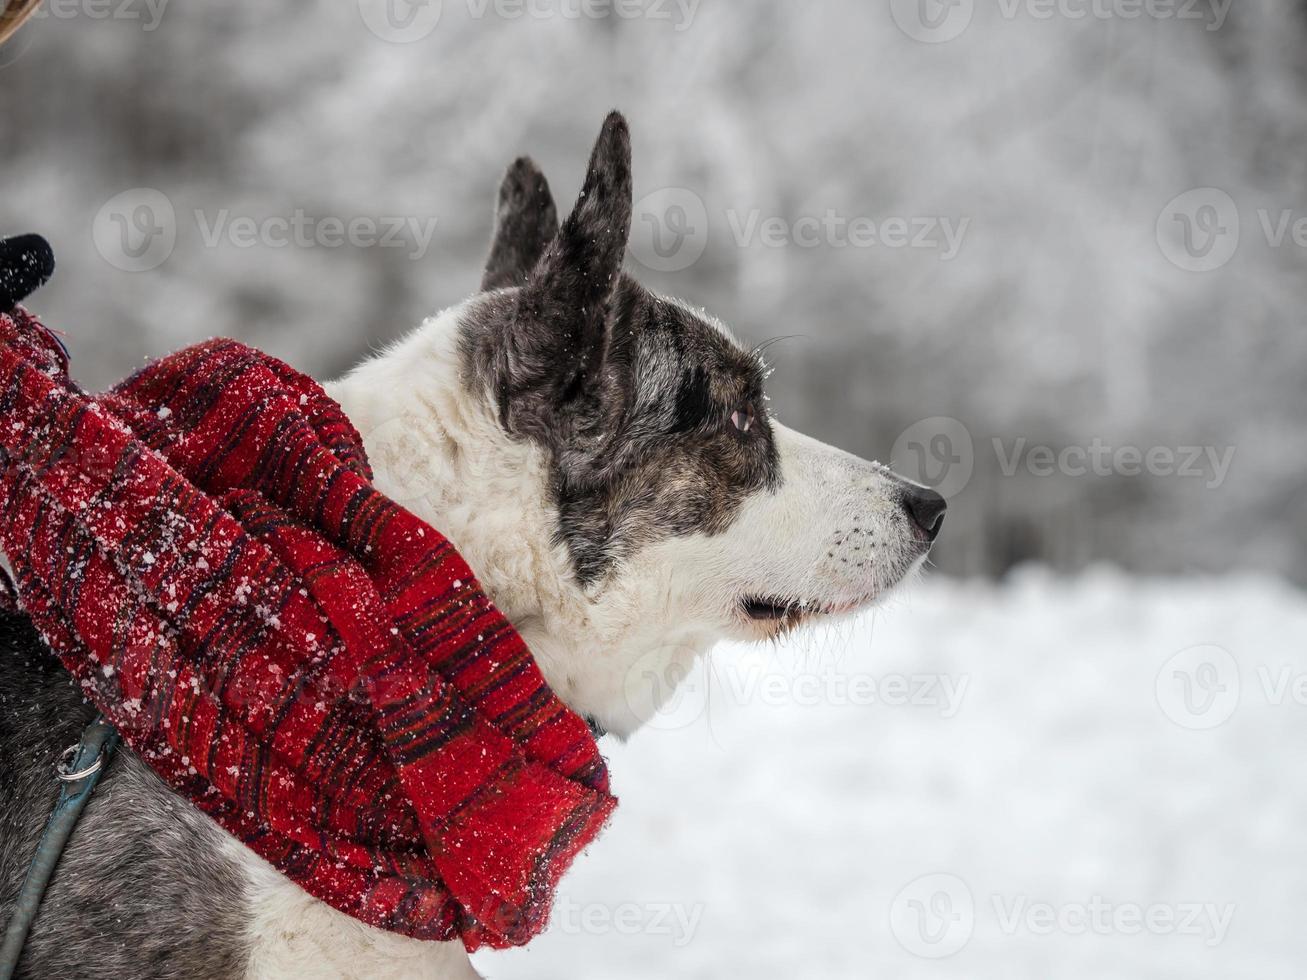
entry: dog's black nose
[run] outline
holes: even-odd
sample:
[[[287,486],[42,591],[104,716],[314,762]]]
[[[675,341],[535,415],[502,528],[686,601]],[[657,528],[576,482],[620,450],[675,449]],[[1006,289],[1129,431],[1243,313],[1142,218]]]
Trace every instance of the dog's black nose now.
[[[912,485],[904,487],[902,499],[904,508],[914,523],[924,535],[927,541],[934,541],[940,530],[947,505],[945,498],[933,489]]]

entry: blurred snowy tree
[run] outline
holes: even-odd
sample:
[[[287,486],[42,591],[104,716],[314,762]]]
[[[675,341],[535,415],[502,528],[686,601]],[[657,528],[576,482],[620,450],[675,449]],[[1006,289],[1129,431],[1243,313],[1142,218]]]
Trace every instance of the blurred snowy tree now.
[[[860,454],[883,458],[908,424],[934,415],[958,418],[971,433],[976,472],[954,503],[938,562],[954,572],[996,573],[1029,558],[1071,568],[1099,558],[1144,570],[1261,566],[1307,581],[1306,405],[1305,249],[1268,244],[1257,212],[1307,208],[1307,63],[1298,7],[1236,4],[1222,24],[1140,19],[1043,19],[978,3],[971,26],[949,43],[922,44],[897,27],[886,4],[839,0],[737,4],[652,5],[644,18],[510,17],[517,5],[445,0],[436,28],[415,43],[386,43],[368,30],[357,3],[304,0],[291,3],[166,4],[155,30],[133,20],[45,16],[1,54],[0,231],[39,230],[55,241],[62,271],[37,305],[71,335],[82,380],[101,387],[151,355],[216,333],[236,336],[327,376],[475,288],[499,172],[514,155],[530,151],[548,170],[560,201],[576,194],[587,150],[604,110],[619,105],[634,124],[638,197],[668,186],[687,188],[702,201],[708,228],[702,257],[680,272],[636,271],[648,283],[717,312],[747,341],[793,337],[771,348],[773,406],[784,419]],[[1088,447],[1096,438],[1111,445],[1236,447],[1228,478],[1209,489],[1203,478],[1003,474],[1013,446]],[[431,248],[241,246],[205,232],[225,220],[288,218],[299,213],[313,220],[398,217],[436,224]],[[1205,185],[1224,189],[1237,204],[1243,240],[1230,263],[1211,272],[1187,272],[1168,262],[1155,237],[1159,214],[1178,193]],[[161,190],[176,209],[177,247],[152,271],[123,273],[97,253],[91,230],[105,201],[140,187]],[[963,232],[954,257],[933,237],[929,248],[849,244],[850,222],[945,219]],[[816,243],[794,240],[805,220],[819,225]],[[771,243],[763,224],[789,229]]]

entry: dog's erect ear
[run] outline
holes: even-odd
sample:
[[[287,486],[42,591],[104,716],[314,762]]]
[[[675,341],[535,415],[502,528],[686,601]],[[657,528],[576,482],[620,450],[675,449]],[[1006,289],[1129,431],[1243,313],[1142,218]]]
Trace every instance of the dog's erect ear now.
[[[591,157],[587,176],[575,207],[546,248],[521,291],[501,366],[501,407],[506,411],[511,400],[530,392],[537,409],[555,410],[563,403],[588,393],[602,366],[607,345],[606,329],[611,299],[621,278],[622,263],[629,237],[632,212],[631,140],[625,119],[615,111],[607,117]]]
[[[499,188],[494,237],[481,284],[482,291],[523,285],[548,245],[558,233],[557,211],[546,178],[530,157],[519,157],[508,169]]]

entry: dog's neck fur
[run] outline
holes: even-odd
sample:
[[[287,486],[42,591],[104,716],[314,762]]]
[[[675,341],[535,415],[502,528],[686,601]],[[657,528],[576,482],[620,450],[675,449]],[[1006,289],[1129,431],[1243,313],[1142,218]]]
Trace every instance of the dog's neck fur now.
[[[419,329],[325,388],[340,403],[364,439],[378,488],[448,536],[475,571],[488,595],[521,632],[553,689],[572,707],[622,736],[633,727],[623,720],[623,683],[628,672],[643,656],[657,654],[658,666],[687,668],[719,638],[711,629],[680,627],[653,613],[649,578],[635,577],[642,589],[625,582],[599,582],[587,589],[578,584],[566,546],[556,540],[556,523],[544,450],[527,441],[511,439],[499,423],[490,394],[469,389],[459,351],[460,325],[478,300],[473,299],[427,320]],[[672,564],[656,553],[646,557],[650,570],[664,569],[665,587],[652,593],[670,593]]]

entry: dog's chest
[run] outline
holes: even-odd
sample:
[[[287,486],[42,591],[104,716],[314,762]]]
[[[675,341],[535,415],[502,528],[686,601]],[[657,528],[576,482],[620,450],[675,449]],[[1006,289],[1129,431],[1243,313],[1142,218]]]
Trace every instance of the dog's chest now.
[[[240,865],[248,881],[250,954],[247,980],[368,980],[480,980],[461,942],[423,942],[365,925],[309,895],[244,846],[233,840],[229,841],[230,858]]]

